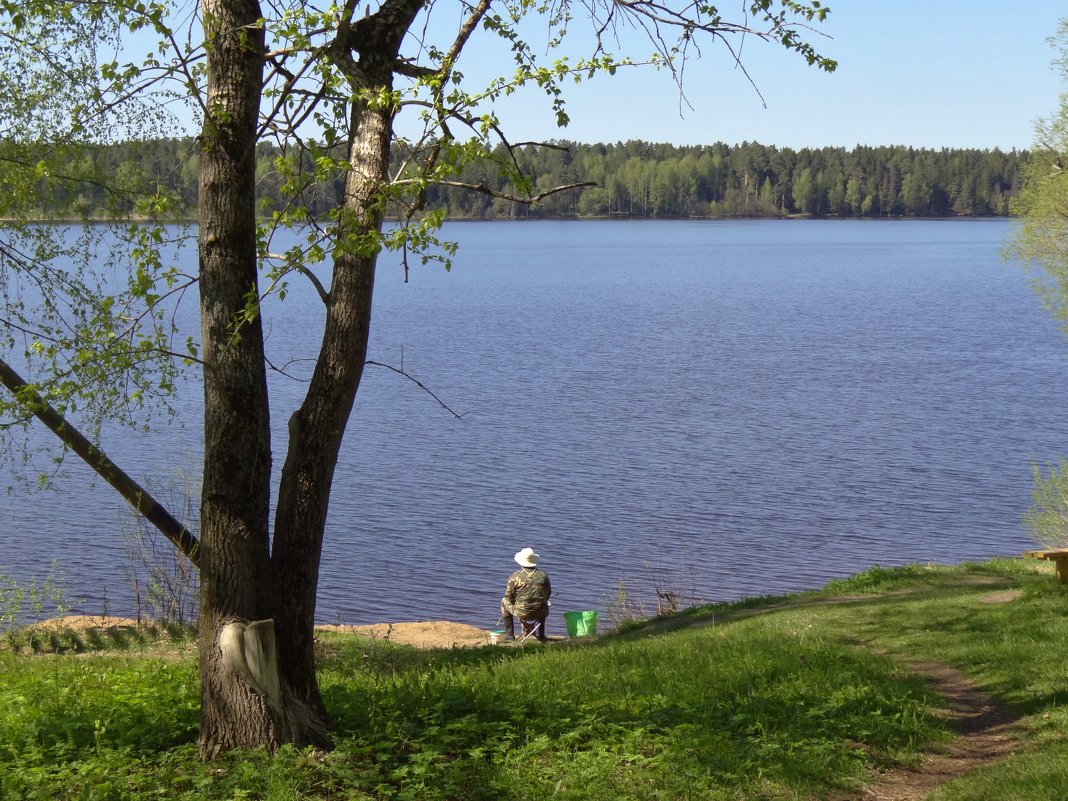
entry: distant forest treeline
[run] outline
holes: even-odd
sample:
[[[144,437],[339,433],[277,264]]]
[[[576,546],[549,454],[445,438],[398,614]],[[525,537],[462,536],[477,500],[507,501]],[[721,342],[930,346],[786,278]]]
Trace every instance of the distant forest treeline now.
[[[478,192],[450,187],[431,187],[427,193],[427,209],[446,209],[451,217],[485,219],[525,217],[622,216],[659,218],[809,215],[817,217],[960,216],[1007,216],[1009,198],[1015,194],[1027,152],[965,149],[927,150],[901,146],[803,149],[795,150],[745,142],[739,145],[679,146],[632,141],[614,144],[555,143],[554,147],[530,146],[515,150],[515,160],[537,193],[558,186],[590,181],[595,185],[548,196],[535,207],[492,196],[510,191],[496,161],[481,161],[468,168],[462,179],[490,191]],[[82,151],[80,175],[115,175],[123,185],[163,186],[178,199],[178,214],[194,215],[197,198],[198,155],[194,140],[186,138],[134,142]],[[75,189],[50,195],[48,213],[73,215],[116,214],[115,195],[101,182],[78,182]],[[257,153],[260,199],[265,215],[282,204],[276,149],[264,144]],[[310,202],[313,211],[324,211],[335,203],[340,186],[321,187]]]

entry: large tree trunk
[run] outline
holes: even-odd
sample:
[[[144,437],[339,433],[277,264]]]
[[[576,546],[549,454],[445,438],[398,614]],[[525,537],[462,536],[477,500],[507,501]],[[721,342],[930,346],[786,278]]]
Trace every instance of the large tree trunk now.
[[[272,558],[278,598],[275,616],[279,639],[290,646],[279,653],[282,678],[310,706],[319,698],[312,648],[317,582],[330,494],[336,463],[366,359],[377,251],[353,243],[364,243],[381,232],[383,217],[382,187],[388,184],[393,109],[356,100],[351,107],[349,153],[351,170],[347,173],[341,220],[321,349],[305,400],[289,421],[290,439],[278,497]],[[393,72],[402,39],[422,4],[422,0],[387,0],[379,11],[339,34],[332,57],[356,88],[364,88],[372,98],[392,91]],[[350,58],[353,48],[361,53],[358,64]]]
[[[369,251],[365,243],[380,232],[383,219],[381,188],[387,183],[393,109],[355,100],[351,112],[350,160],[321,351],[305,401],[291,419],[288,455],[282,472],[273,546],[270,550],[267,521],[270,480],[269,422],[261,324],[257,315],[244,313],[257,288],[254,225],[255,131],[263,64],[263,42],[256,0],[208,0],[203,4],[208,45],[209,113],[202,138],[201,217],[201,281],[205,376],[205,467],[202,506],[202,614],[200,648],[202,692],[201,751],[208,756],[233,747],[275,746],[283,742],[327,744],[327,718],[317,684],[313,649],[315,601],[322,543],[335,465],[366,358],[377,247]],[[355,89],[390,90],[402,38],[421,7],[423,0],[385,0],[379,11],[340,31],[333,56]]]
[[[199,245],[202,342],[204,366],[205,438],[202,501],[200,663],[202,715],[200,749],[206,757],[231,748],[274,747],[285,742],[320,743],[325,740],[325,722],[279,684],[272,627],[268,622],[245,632],[244,624],[271,618],[272,594],[268,528],[271,469],[269,410],[261,323],[256,309],[257,277],[255,197],[255,149],[264,57],[264,40],[257,0],[205,0],[202,4],[208,56],[208,109],[201,140],[200,220]],[[282,640],[279,651],[290,647]]]
[[[336,256],[325,331],[317,364],[305,401],[290,419],[287,457],[282,471],[275,525],[273,557],[279,602],[276,615],[279,638],[290,646],[279,656],[283,677],[310,702],[318,696],[312,648],[317,582],[330,492],[339,450],[362,374],[367,348],[376,257],[347,253]],[[384,170],[388,162],[389,121],[380,114],[368,115],[363,119],[361,145],[372,143],[374,170]],[[351,185],[356,179],[354,171],[346,182]],[[372,220],[367,225],[381,225]]]

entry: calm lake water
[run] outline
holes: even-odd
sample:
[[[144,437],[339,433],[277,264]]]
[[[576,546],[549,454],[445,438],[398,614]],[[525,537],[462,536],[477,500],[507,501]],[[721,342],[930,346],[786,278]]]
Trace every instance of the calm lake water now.
[[[1017,553],[1031,545],[1019,522],[1030,501],[1031,470],[1068,454],[1068,346],[1029,288],[1021,270],[999,256],[1010,223],[987,221],[546,222],[456,223],[446,230],[462,244],[453,271],[420,267],[405,285],[399,267],[385,258],[379,272],[371,358],[406,369],[464,417],[456,419],[412,383],[383,368],[368,367],[337,471],[320,582],[319,617],[324,623],[448,619],[491,627],[513,554],[526,545],[540,552],[556,591],[551,629],[562,632],[561,611],[603,607],[621,581],[649,606],[654,577],[706,601],[811,588],[876,564],[951,563]],[[130,608],[130,594],[123,576],[122,509],[105,486],[89,491],[86,471],[68,463],[53,494],[16,490],[0,499],[0,568],[23,578],[44,573],[51,558],[66,572],[67,595],[98,612],[105,589],[112,612]],[[199,399],[191,392],[187,427],[164,426],[152,435],[111,440],[106,447],[137,476],[164,480],[195,472]],[[275,360],[314,355],[314,343],[302,339],[318,315],[309,297],[295,291],[268,331]],[[275,464],[284,459],[285,421],[304,384],[276,377]]]

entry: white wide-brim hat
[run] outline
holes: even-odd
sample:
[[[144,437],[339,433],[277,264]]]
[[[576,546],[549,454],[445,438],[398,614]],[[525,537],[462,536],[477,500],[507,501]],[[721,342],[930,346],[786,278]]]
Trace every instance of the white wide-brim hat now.
[[[514,559],[520,566],[527,567],[536,567],[539,560],[539,555],[534,552],[531,548],[527,547],[515,554]]]

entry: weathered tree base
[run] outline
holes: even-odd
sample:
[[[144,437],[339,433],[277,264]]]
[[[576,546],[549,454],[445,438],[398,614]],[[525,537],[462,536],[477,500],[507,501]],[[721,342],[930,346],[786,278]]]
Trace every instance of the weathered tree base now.
[[[234,706],[226,707],[229,711],[221,714],[221,708],[216,708],[209,714],[202,714],[198,752],[202,760],[213,760],[226,751],[266,749],[272,752],[287,744],[303,747],[310,746],[323,751],[333,750],[333,743],[329,735],[329,723],[310,713],[306,705],[291,697],[286,699],[285,716],[279,719],[265,713],[264,709],[248,705],[248,698],[235,697],[234,702],[247,708],[237,711]]]
[[[299,698],[280,680],[273,620],[262,620],[246,624],[238,621],[229,622],[219,633],[216,648],[211,648],[206,658],[202,650],[201,680],[202,684],[202,713],[199,752],[202,759],[212,759],[227,750],[265,748],[272,751],[285,744],[329,749],[332,745],[325,713],[317,713],[305,702]]]

